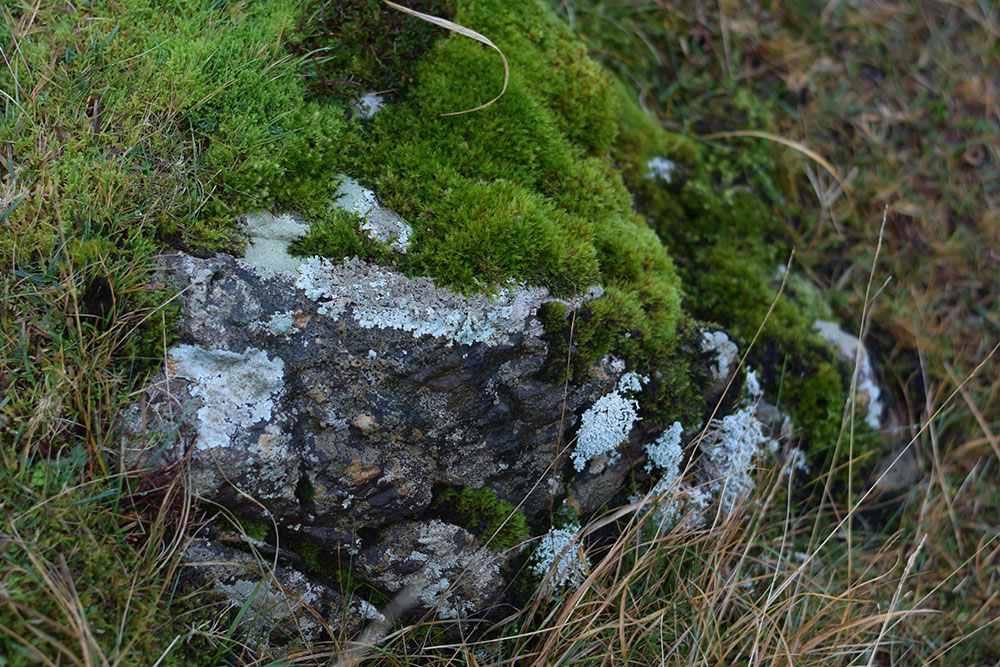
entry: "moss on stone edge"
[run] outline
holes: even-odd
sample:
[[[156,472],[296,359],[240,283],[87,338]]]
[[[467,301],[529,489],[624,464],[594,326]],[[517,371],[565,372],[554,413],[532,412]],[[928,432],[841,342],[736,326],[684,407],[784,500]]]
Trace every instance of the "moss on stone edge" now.
[[[323,256],[335,261],[355,257],[380,264],[392,263],[393,253],[388,245],[371,238],[361,230],[362,217],[358,214],[335,207],[325,207],[321,209],[308,211],[305,216],[309,219],[310,229],[305,236],[292,242],[289,247],[289,254],[300,257]]]
[[[258,542],[266,542],[272,530],[272,524],[262,520],[255,519],[244,513],[240,512],[236,512],[230,517],[221,513],[217,520],[220,530],[224,532],[234,531],[249,538]]]
[[[525,516],[511,504],[501,499],[489,488],[473,489],[462,489],[448,488],[435,499],[431,509],[442,511],[460,525],[493,550],[501,551],[515,547],[527,540],[530,534]]]
[[[410,222],[415,231],[407,254],[395,260],[409,275],[426,275],[458,292],[493,291],[510,280],[548,287],[556,296],[572,296],[597,283],[604,287],[605,297],[589,303],[579,312],[573,342],[577,368],[609,354],[625,359],[629,367],[653,379],[644,396],[645,418],[666,423],[700,414],[703,405],[686,363],[675,354],[686,319],[680,307],[680,282],[670,258],[654,231],[632,209],[632,200],[611,157],[620,121],[620,99],[613,79],[586,54],[586,49],[541,1],[512,2],[490,1],[456,3],[455,21],[489,36],[511,60],[511,80],[506,94],[489,108],[472,114],[441,117],[442,113],[466,109],[493,96],[500,87],[503,72],[495,53],[470,39],[452,35],[440,40],[418,65],[414,82],[402,104],[384,109],[366,124],[361,136],[364,148],[348,156],[346,171],[372,186],[382,201]],[[561,373],[549,370],[547,377],[556,381]],[[549,318],[554,337],[558,318]]]
[[[636,196],[637,205],[677,261],[678,270],[685,283],[685,307],[694,318],[726,327],[745,343],[752,339],[776,296],[780,283],[780,270],[790,250],[781,217],[765,196],[774,165],[766,150],[750,147],[730,153],[717,151],[660,128],[633,103],[624,100],[620,137],[615,149],[615,161],[623,167],[623,179]],[[778,300],[748,361],[762,376],[770,398],[789,414],[806,443],[810,466],[822,470],[838,439],[851,370],[834,356],[812,329],[814,320],[830,311],[805,280],[793,274],[782,298]],[[861,436],[856,442],[855,454],[868,455],[878,444],[860,423]],[[666,158],[673,163],[669,175],[656,174],[652,160]]]

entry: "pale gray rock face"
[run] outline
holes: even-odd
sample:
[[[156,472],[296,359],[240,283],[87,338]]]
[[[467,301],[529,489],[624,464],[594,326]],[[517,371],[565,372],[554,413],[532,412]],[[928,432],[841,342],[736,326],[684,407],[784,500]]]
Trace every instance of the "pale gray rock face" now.
[[[361,553],[358,562],[363,578],[394,594],[408,588],[413,605],[433,610],[443,619],[461,619],[487,608],[500,594],[504,581],[501,575],[501,566],[506,560],[505,556],[488,550],[463,528],[432,519],[426,522],[408,522],[393,525],[381,533],[376,543]]]
[[[184,464],[192,491],[199,497],[248,516],[263,518],[260,503],[293,545],[307,539],[327,555],[343,550],[342,563],[389,544],[387,570],[359,572],[387,593],[414,582],[413,558],[424,558],[429,596],[419,604],[465,617],[493,598],[501,579],[493,567],[461,581],[452,592],[455,570],[485,559],[485,553],[465,530],[436,521],[428,511],[435,488],[488,488],[533,517],[562,500],[569,451],[556,452],[560,426],[571,436],[580,414],[615,387],[625,369],[609,359],[599,363],[582,386],[569,385],[563,413],[564,387],[537,379],[547,354],[535,310],[550,298],[544,290],[510,288],[493,297],[464,297],[435,287],[429,279],[410,279],[384,268],[353,260],[336,266],[316,257],[300,263],[293,272],[263,272],[227,255],[204,260],[181,254],[164,258],[166,279],[180,292],[183,303],[178,342],[168,351],[167,362],[140,401],[125,415],[128,455],[155,469]]]

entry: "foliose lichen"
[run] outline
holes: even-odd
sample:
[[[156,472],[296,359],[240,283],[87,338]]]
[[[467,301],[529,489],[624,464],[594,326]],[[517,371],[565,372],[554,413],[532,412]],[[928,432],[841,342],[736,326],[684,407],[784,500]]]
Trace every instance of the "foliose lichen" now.
[[[199,431],[195,444],[196,449],[208,449],[228,446],[237,428],[248,428],[271,419],[274,410],[284,391],[284,363],[280,357],[270,358],[265,350],[250,348],[241,353],[224,350],[208,350],[198,346],[183,344],[170,349],[165,370],[168,376],[184,378],[192,382],[190,394],[203,400],[203,405],[197,412]]]

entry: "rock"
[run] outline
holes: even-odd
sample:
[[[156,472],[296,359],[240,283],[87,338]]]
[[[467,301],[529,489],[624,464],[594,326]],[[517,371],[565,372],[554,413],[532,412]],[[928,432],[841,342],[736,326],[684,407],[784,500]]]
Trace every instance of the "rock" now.
[[[305,574],[291,566],[273,563],[267,558],[225,545],[217,540],[198,539],[187,549],[184,556],[189,566],[222,593],[237,612],[245,607],[239,623],[242,630],[270,633],[268,639],[276,641],[299,638],[307,642],[319,640],[325,635],[335,637],[346,630],[350,635],[360,629],[360,621],[370,615],[370,611],[361,600],[352,599],[348,605],[343,596],[329,587],[311,581]]]
[[[499,570],[506,557],[481,545],[467,530],[434,519],[428,522],[408,522],[392,525],[380,534],[377,543],[363,551],[358,559],[361,576],[383,590],[394,593],[408,589],[409,596],[416,606],[435,611],[441,619],[463,619],[488,609],[498,598],[504,583]]]
[[[178,343],[169,349],[165,366],[142,397],[125,415],[127,457],[151,467],[185,466],[194,494],[247,516],[261,517],[260,502],[284,532],[314,542],[323,553],[371,554],[390,534],[395,563],[405,544],[428,557],[428,570],[454,581],[450,572],[474,552],[474,538],[452,526],[450,556],[412,537],[446,530],[424,519],[436,487],[488,488],[532,517],[540,515],[562,494],[570,451],[556,452],[560,426],[571,435],[582,412],[617,386],[625,367],[618,361],[602,359],[579,385],[565,387],[537,379],[547,354],[535,310],[550,297],[544,289],[510,287],[491,298],[481,295],[465,297],[435,287],[429,279],[413,278],[354,259],[339,265],[314,257],[289,270],[268,271],[224,254],[208,260],[177,253],[163,258],[165,277],[183,297]],[[495,583],[481,583],[450,596],[449,608],[468,613],[491,596]],[[389,591],[408,582],[403,571],[391,568],[370,580]]]

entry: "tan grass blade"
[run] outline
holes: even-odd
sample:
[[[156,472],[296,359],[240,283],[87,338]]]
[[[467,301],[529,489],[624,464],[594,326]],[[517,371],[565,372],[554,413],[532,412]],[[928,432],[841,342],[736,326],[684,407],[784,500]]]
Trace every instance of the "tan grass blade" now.
[[[698,136],[697,139],[706,141],[723,138],[744,137],[751,137],[764,139],[785,145],[810,158],[826,170],[837,182],[847,196],[853,209],[854,204],[847,184],[831,163],[822,156],[802,143],[767,132],[752,130],[741,130],[739,131],[727,131]]]
[[[508,61],[503,53],[490,39],[479,33],[453,22],[408,8],[387,0],[383,0],[385,4],[395,9],[420,19],[426,21],[480,42],[492,48],[498,52],[503,62],[505,72],[502,90],[496,97],[485,103],[474,108],[462,111],[444,113],[440,116],[449,116],[465,114],[485,109],[502,97],[507,89],[510,71]]]

